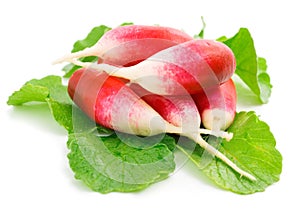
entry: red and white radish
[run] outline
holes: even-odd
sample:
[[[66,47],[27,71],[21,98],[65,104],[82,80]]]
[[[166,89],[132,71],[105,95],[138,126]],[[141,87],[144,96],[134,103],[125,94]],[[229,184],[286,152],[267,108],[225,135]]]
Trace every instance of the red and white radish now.
[[[54,63],[60,63],[65,61],[69,61],[72,59],[89,56],[97,56],[105,63],[122,66],[131,63],[136,63],[143,60],[160,51],[177,44],[187,41],[192,40],[192,37],[191,37],[182,31],[168,27],[154,26],[132,25],[115,28],[105,33],[95,45],[91,47],[75,53],[69,54],[55,61]]]
[[[204,127],[211,130],[224,130],[228,128],[232,123],[235,117],[236,111],[236,91],[234,83],[231,79],[219,86],[207,89],[201,93],[193,95],[193,98],[198,108]]]
[[[104,73],[99,73],[95,71],[82,69],[75,72],[69,80],[68,91],[73,100],[87,115],[98,123],[109,128],[122,132],[145,136],[150,136],[162,133],[173,133],[185,136],[193,140],[210,153],[222,160],[241,175],[247,177],[252,180],[256,180],[254,176],[242,170],[238,167],[223,154],[203,140],[199,133],[192,133],[169,123],[162,118],[159,114],[138,96],[122,81],[114,77],[109,76]]]
[[[211,40],[204,40],[192,40],[163,50],[157,53],[143,61],[133,66],[119,68],[115,66],[106,64],[98,64],[85,62],[81,62],[77,60],[73,60],[73,63],[84,67],[88,67],[93,69],[107,72],[111,75],[127,79],[133,83],[137,83],[147,90],[153,93],[163,95],[176,95],[200,93],[203,89],[218,85],[230,79],[235,69],[235,58],[233,53],[225,44]]]
[[[133,91],[155,110],[167,121],[173,125],[180,127],[185,131],[188,131],[192,133],[197,132],[201,134],[210,134],[215,136],[224,138],[228,141],[232,138],[233,134],[218,130],[218,131],[211,130],[200,128],[201,120],[197,107],[193,99],[190,95],[174,96],[164,96],[151,93],[140,86],[136,84],[131,84],[130,87]]]
[[[162,128],[166,127],[167,130],[177,132],[181,129],[165,122],[156,112],[130,89],[126,86],[124,82],[117,78],[109,76],[104,73],[100,73],[93,70],[80,69],[73,74],[68,83],[68,92],[73,101],[92,119],[99,124],[112,129],[122,132],[146,136],[156,135],[157,134],[162,133]]]

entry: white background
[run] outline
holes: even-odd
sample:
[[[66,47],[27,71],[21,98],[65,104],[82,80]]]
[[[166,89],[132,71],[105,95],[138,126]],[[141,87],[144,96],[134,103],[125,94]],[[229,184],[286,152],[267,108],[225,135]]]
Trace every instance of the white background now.
[[[0,163],[0,220],[164,220],[274,220],[281,220],[291,216],[295,220],[299,220],[299,154],[299,109],[295,106],[299,101],[299,32],[299,11],[295,1],[210,1],[164,1],[160,0],[142,1],[87,1],[22,1],[2,1],[0,17],[1,28],[0,41],[0,76],[0,126],[1,130]],[[52,61],[70,50],[74,41],[84,38],[92,27],[102,24],[114,27],[126,21],[131,21],[137,24],[158,24],[183,29],[191,35],[198,33],[201,27],[200,16],[204,16],[207,25],[206,38],[216,38],[222,35],[232,36],[241,27],[247,27],[251,31],[259,55],[267,58],[273,89],[273,93],[269,103],[261,106],[243,105],[240,110],[254,110],[269,124],[277,142],[277,147],[283,155],[283,170],[280,181],[268,188],[265,192],[243,196],[219,189],[208,181],[195,169],[188,166],[180,170],[168,179],[138,193],[112,193],[104,195],[91,191],[79,181],[74,179],[68,164],[66,143],[67,139],[66,132],[55,123],[45,105],[36,109],[29,107],[12,108],[6,105],[7,98],[13,91],[18,89],[27,81],[33,78],[40,78],[50,74],[61,74],[60,70],[61,66],[51,67]]]

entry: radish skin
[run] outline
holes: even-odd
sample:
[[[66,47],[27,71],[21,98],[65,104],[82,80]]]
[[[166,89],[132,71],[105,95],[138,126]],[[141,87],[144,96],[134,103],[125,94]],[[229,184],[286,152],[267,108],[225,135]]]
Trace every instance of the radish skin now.
[[[203,140],[198,132],[192,133],[189,131],[185,131],[180,127],[171,124],[166,121],[152,108],[138,96],[122,81],[114,77],[109,76],[106,74],[90,70],[80,69],[73,74],[69,81],[68,90],[70,96],[77,105],[92,119],[97,123],[112,129],[122,132],[145,136],[150,136],[162,133],[171,133],[183,135],[193,140],[210,153],[223,161],[242,176],[244,176],[254,181],[255,177],[239,168],[223,154]]]
[[[198,108],[204,127],[211,130],[226,130],[233,122],[235,117],[236,111],[236,103],[237,99],[235,86],[233,80],[231,79],[219,86],[214,88],[208,89],[198,94],[192,96]]]
[[[133,62],[141,61],[162,50],[177,44],[187,41],[192,40],[192,37],[191,37],[182,31],[168,27],[155,26],[133,25],[128,25],[115,28],[105,33],[95,45],[89,48],[84,49],[84,50],[66,55],[54,61],[54,64],[72,60],[72,59],[90,56],[97,56],[105,63],[123,66],[124,65]]]
[[[141,62],[133,66],[127,67],[119,67],[107,64],[100,64],[85,62],[81,62],[77,60],[72,61],[74,64],[100,71],[104,71],[111,75],[127,79],[131,81],[131,83],[137,83],[147,90],[153,93],[163,95],[172,95],[193,94],[200,93],[203,89],[213,87],[229,80],[233,73],[236,65],[234,56],[232,52],[225,44],[211,40],[192,40],[163,50],[155,54]]]

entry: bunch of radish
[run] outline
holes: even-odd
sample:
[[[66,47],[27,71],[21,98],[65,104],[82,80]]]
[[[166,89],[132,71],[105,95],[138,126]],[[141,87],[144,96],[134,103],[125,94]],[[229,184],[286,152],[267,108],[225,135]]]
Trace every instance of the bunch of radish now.
[[[254,176],[241,169],[215,148],[209,144],[202,138],[201,134],[209,134],[230,140],[233,135],[225,131],[234,120],[236,107],[236,93],[234,84],[231,77],[235,70],[235,59],[231,50],[224,44],[216,41],[200,39],[196,40],[183,32],[169,27],[130,25],[113,29],[104,34],[95,46],[60,58],[55,63],[67,61],[84,67],[74,73],[69,81],[68,88],[69,95],[78,106],[92,119],[99,124],[117,131],[144,136],[151,136],[162,133],[172,133],[188,137],[197,143],[212,155],[219,158],[242,176],[255,180]],[[99,56],[99,63],[82,62],[77,59],[86,56]],[[202,124],[206,128],[200,128]]]

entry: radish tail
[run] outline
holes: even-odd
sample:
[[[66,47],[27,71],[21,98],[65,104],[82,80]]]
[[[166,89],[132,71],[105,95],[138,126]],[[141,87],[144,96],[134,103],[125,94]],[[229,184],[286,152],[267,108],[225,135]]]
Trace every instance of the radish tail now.
[[[87,48],[81,51],[76,52],[68,54],[54,61],[52,64],[58,64],[64,62],[71,62],[72,64],[72,60],[75,59],[83,57],[92,56],[99,56],[99,49],[96,47],[89,47],[91,48]]]
[[[79,60],[75,59],[71,59],[70,62],[76,65],[80,66],[84,68],[89,68],[98,71],[102,72],[103,71],[112,76],[123,78],[129,80],[133,82],[137,77],[133,74],[136,73],[129,68],[131,67],[123,68],[119,68],[119,67],[103,63],[97,64],[98,63],[88,62],[83,62]]]
[[[206,142],[199,134],[193,133],[187,133],[187,134],[182,131],[182,128],[173,126],[172,124],[166,124],[166,130],[164,130],[168,133],[171,133],[180,134],[187,137],[191,139],[201,146],[204,149],[208,152],[213,156],[215,156],[221,160],[242,176],[240,177],[244,176],[253,181],[256,181],[256,178],[252,175],[246,172],[241,169],[223,154],[220,152],[214,147]],[[203,132],[210,132],[203,129],[202,128]],[[202,129],[198,130],[201,131],[201,130]],[[211,133],[213,136],[212,132]]]
[[[71,59],[69,62],[87,69],[89,68],[94,70],[102,72],[103,71],[107,72],[109,74],[114,73],[118,68],[114,66],[107,64],[102,63],[100,64],[95,63],[91,62],[83,62],[79,60],[75,59]]]
[[[217,149],[206,142],[201,136],[197,136],[196,138],[190,137],[191,138],[196,142],[203,148],[207,151],[214,156],[215,156],[221,160],[242,176],[244,176],[253,181],[256,181],[256,178],[252,175],[245,171],[241,169],[229,159],[223,154],[217,150]]]

